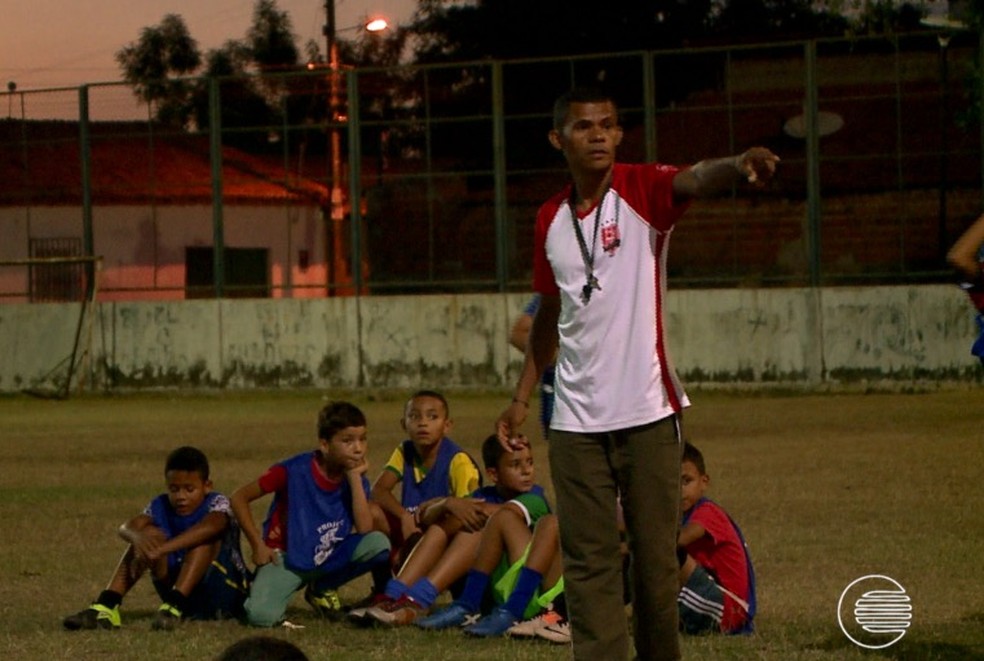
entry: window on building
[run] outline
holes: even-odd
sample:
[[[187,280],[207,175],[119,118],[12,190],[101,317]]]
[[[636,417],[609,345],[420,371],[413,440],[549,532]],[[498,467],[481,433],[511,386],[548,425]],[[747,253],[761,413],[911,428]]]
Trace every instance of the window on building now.
[[[269,251],[265,248],[227,248],[223,250],[224,270],[224,285],[223,296],[229,298],[261,298],[270,297],[269,269]],[[212,247],[187,247],[185,260],[186,270],[186,298],[211,298],[215,296],[214,259],[214,251]]]
[[[85,266],[82,262],[66,263],[37,263],[29,265],[30,302],[76,302],[82,300],[85,280]],[[35,259],[69,258],[82,256],[82,238],[61,237],[59,238],[33,238],[29,240],[30,258]]]

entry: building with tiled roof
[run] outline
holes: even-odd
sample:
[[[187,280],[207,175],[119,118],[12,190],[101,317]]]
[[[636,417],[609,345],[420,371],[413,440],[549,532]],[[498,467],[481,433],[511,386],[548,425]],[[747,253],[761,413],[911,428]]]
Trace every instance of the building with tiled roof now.
[[[90,178],[93,253],[103,258],[100,282],[102,300],[200,297],[212,295],[212,260],[215,231],[212,173],[208,136],[148,132],[148,123],[112,122],[90,124]],[[324,183],[288,172],[282,159],[259,157],[223,146],[221,225],[225,249],[226,296],[304,297],[325,295],[328,189]],[[77,122],[0,120],[0,263],[39,257],[82,255],[84,238],[81,141]],[[0,300],[65,300],[57,291],[48,291],[27,268],[0,267]]]

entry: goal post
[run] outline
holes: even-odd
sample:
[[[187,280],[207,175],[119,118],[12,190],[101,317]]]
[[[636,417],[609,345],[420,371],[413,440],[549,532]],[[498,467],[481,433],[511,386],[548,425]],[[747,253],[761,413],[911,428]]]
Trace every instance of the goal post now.
[[[84,384],[82,374],[90,353],[94,317],[102,263],[102,256],[57,256],[12,260],[0,260],[0,305],[6,302],[34,304],[78,304],[78,316],[59,313],[56,308],[52,313],[61,328],[56,330],[47,325],[40,316],[24,314],[25,323],[37,319],[39,327],[33,330],[29,340],[44,348],[37,352],[41,361],[47,357],[58,361],[45,371],[45,364],[31,371],[33,375],[20,390],[25,393],[46,398],[67,399],[74,390],[81,390]]]

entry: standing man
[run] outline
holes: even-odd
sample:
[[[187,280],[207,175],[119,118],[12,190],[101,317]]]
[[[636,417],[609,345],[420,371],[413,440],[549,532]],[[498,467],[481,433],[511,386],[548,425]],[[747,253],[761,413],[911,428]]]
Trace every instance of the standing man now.
[[[542,298],[533,322],[524,365],[510,405],[496,421],[500,442],[508,446],[528,413],[528,402],[539,377],[557,352],[555,402],[549,437],[549,457],[555,489],[576,659],[628,659],[629,637],[623,609],[616,494],[621,494],[632,557],[633,627],[636,652],[640,660],[679,659],[676,538],[679,517],[681,444],[678,416],[689,401],[667,357],[663,325],[667,246],[673,227],[691,199],[723,191],[742,178],[758,186],[771,179],[779,158],[761,146],[736,156],[704,161],[683,169],[661,164],[616,164],[614,155],[623,137],[616,105],[611,97],[597,90],[573,89],[555,102],[549,141],[566,159],[573,182],[541,207],[536,218],[534,257],[534,289]]]

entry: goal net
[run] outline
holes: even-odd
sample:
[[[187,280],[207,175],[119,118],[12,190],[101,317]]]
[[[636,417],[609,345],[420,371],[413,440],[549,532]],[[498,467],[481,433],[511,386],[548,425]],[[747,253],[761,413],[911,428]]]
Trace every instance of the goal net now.
[[[40,397],[64,399],[83,388],[86,382],[85,374],[90,354],[93,325],[102,258],[87,256],[62,256],[0,261],[0,304],[21,303],[28,305],[6,306],[0,311],[0,321],[7,320],[0,328],[4,344],[8,345],[10,362],[1,369],[7,390],[12,383],[20,391]]]

